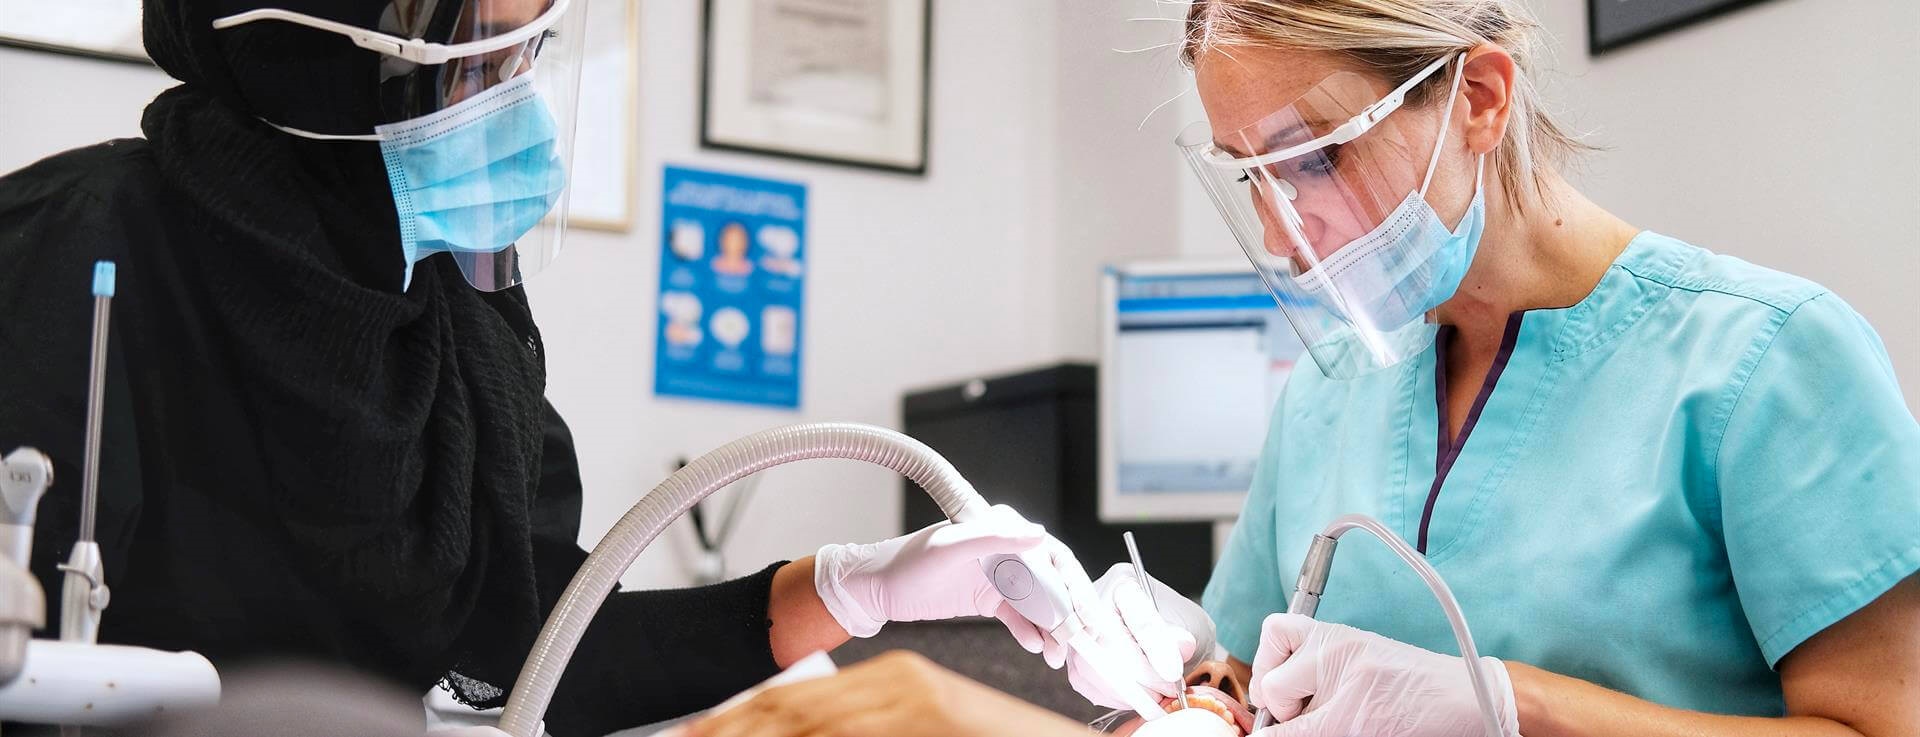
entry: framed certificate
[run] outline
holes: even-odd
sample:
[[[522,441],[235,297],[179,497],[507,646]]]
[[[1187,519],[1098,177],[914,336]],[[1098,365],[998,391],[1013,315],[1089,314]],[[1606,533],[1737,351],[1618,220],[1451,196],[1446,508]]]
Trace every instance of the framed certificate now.
[[[639,72],[638,1],[600,0],[589,3],[579,94],[579,109],[569,204],[569,225],[588,229],[625,232],[631,227],[640,139],[638,117],[638,76]]]
[[[1588,0],[1589,38],[1589,53],[1596,56],[1761,1],[1757,0]]]
[[[141,0],[0,0],[0,44],[95,58],[144,64],[152,63],[143,49]]]
[[[703,146],[924,175],[927,164],[927,143],[931,0],[706,0],[701,139]]]

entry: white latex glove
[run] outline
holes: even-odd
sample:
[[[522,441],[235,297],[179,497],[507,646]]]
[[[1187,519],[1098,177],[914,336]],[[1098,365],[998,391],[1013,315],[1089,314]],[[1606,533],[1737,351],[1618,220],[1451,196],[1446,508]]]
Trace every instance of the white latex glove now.
[[[426,733],[425,737],[510,737],[507,733],[494,727],[486,726],[474,726],[457,728],[431,730]]]
[[[942,522],[905,536],[869,545],[827,545],[816,553],[815,588],[827,609],[852,637],[871,637],[888,621],[925,621],[970,616],[996,616],[1028,652],[1044,653],[1051,667],[1069,666],[1069,680],[1089,701],[1111,708],[1131,709],[1152,717],[1165,713],[1158,705],[1160,696],[1171,696],[1182,677],[1179,666],[1189,650],[1181,650],[1179,635],[1143,625],[1141,631],[1154,633],[1141,643],[1114,605],[1101,596],[1070,550],[1003,504],[981,518],[962,523]],[[1066,586],[1069,597],[1088,632],[1080,645],[1093,653],[1074,651],[1031,623],[1000,596],[979,566],[979,559],[994,554],[1018,554],[1040,548]],[[1133,591],[1145,602],[1136,584]]]
[[[1116,563],[1092,585],[1102,607],[1119,614],[1119,621],[1146,656],[1156,675],[1175,674],[1170,680],[1183,687],[1185,675],[1214,650],[1215,632],[1212,620],[1198,604],[1186,598],[1157,580],[1152,581],[1153,595],[1159,606],[1148,597],[1131,563]]]
[[[993,587],[979,565],[979,558],[997,554],[1019,554],[1046,544],[1050,539],[1041,526],[1027,521],[1007,506],[994,506],[986,516],[964,523],[941,522],[907,535],[872,544],[826,545],[816,553],[815,584],[817,593],[837,622],[853,637],[872,637],[886,622],[940,620],[969,616],[996,616],[1023,639],[1036,629],[1009,606]]]
[[[1082,642],[1072,646],[1034,628],[1031,640],[1015,628],[1015,634],[1030,651],[1043,653],[1050,667],[1066,667],[1071,687],[1094,704],[1110,708],[1130,709],[1151,720],[1164,714],[1160,699],[1174,696],[1184,688],[1184,662],[1195,650],[1196,637],[1164,619],[1156,611],[1129,564],[1112,567],[1098,584],[1089,581],[1083,568],[1064,546],[1053,540],[1048,545],[1054,565],[1060,571],[1076,613],[1088,632]]]
[[[1269,710],[1277,723],[1250,737],[1346,737],[1353,734],[1380,737],[1486,737],[1483,719],[1462,658],[1433,652],[1343,625],[1323,622],[1295,614],[1273,614],[1264,621],[1261,640],[1252,669],[1251,701]],[[1514,694],[1505,664],[1491,656],[1482,658],[1505,737],[1519,737]]]

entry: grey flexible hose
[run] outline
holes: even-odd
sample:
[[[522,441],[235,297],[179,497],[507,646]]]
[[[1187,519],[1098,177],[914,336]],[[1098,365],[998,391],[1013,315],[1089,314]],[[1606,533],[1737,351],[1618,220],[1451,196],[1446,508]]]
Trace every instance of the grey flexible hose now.
[[[1428,561],[1402,538],[1378,520],[1363,514],[1347,514],[1335,519],[1320,535],[1335,540],[1350,530],[1359,529],[1373,535],[1412,568],[1429,589],[1443,610],[1452,630],[1483,720],[1483,727],[1488,737],[1500,737],[1505,734],[1500,721],[1500,712],[1495,706],[1485,670],[1488,666],[1481,659],[1460,605],[1448,585]],[[1332,565],[1330,556],[1326,565]]]
[[[585,561],[550,614],[510,694],[499,728],[515,737],[536,737],[559,679],[599,605],[641,552],[670,524],[707,496],[742,478],[773,467],[801,460],[828,458],[858,460],[890,468],[922,486],[951,520],[962,521],[985,511],[988,505],[948,462],[924,444],[893,430],[850,423],[819,423],[781,427],[747,436],[707,453],[673,474],[639,501],[611,528]]]
[[[1296,581],[1296,587],[1288,606],[1288,612],[1314,618],[1329,575],[1338,540],[1349,530],[1362,530],[1377,538],[1414,571],[1428,587],[1445,614],[1455,636],[1482,718],[1482,725],[1487,737],[1502,737],[1505,733],[1501,726],[1500,713],[1494,703],[1485,664],[1481,660],[1463,612],[1449,586],[1427,560],[1401,537],[1381,522],[1365,514],[1346,514],[1337,518],[1313,539]],[[1269,708],[1259,708],[1252,730],[1258,732],[1272,724]]]

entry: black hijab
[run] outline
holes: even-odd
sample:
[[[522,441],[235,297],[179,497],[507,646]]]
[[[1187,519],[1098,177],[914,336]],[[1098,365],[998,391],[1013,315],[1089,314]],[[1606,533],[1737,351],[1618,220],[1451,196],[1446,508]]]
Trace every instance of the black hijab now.
[[[147,0],[144,11],[146,48],[156,63],[183,83],[157,97],[141,121],[163,178],[185,203],[200,243],[188,250],[242,379],[233,388],[251,417],[270,488],[243,492],[268,495],[301,576],[327,593],[362,626],[369,667],[418,683],[449,678],[470,702],[494,701],[513,678],[543,614],[534,576],[530,515],[540,468],[544,375],[542,348],[520,289],[486,295],[468,287],[451,261],[440,255],[420,264],[409,291],[400,293],[402,262],[391,195],[376,144],[311,141],[285,134],[260,121],[328,133],[365,133],[379,121],[378,56],[336,35],[274,20],[214,31],[212,19],[267,4],[372,29],[387,3],[376,0]]]

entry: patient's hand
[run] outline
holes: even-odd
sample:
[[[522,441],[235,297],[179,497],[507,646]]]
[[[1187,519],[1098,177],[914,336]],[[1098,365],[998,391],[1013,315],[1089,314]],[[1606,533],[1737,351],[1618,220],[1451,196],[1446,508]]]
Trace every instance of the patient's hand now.
[[[804,735],[839,737],[1001,737],[1008,735],[1039,737],[1085,737],[1086,727],[965,678],[910,652],[892,652],[843,670],[835,676],[773,688],[728,711],[691,724],[686,737],[784,737]]]

